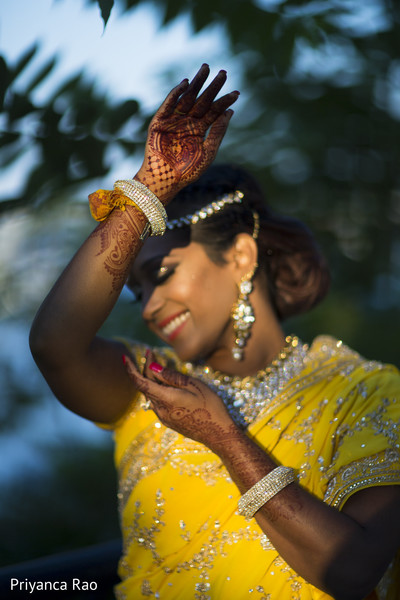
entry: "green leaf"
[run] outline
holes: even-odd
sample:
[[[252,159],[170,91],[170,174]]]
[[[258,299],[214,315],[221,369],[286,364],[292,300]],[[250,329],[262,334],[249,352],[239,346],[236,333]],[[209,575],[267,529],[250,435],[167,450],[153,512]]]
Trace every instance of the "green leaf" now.
[[[102,131],[111,136],[116,134],[125,123],[139,112],[139,103],[135,100],[128,100],[116,106],[110,111],[102,115],[101,115],[99,123]]]
[[[40,85],[44,81],[54,68],[56,65],[58,60],[57,57],[54,57],[48,61],[36,74],[31,82],[27,87],[25,91],[27,95],[34,91],[34,89]]]
[[[47,104],[50,106],[59,98],[63,95],[68,93],[72,94],[78,87],[81,83],[83,76],[82,72],[74,75],[69,79],[60,85],[56,90],[53,95],[50,96]]]
[[[4,98],[11,79],[10,75],[11,75],[10,71],[4,58],[0,55],[0,113],[3,109]]]
[[[15,80],[24,70],[25,68],[31,61],[37,52],[39,47],[39,45],[35,43],[24,53],[18,61],[16,65],[11,69],[11,82]]]
[[[163,24],[166,25],[175,19],[180,15],[189,10],[190,8],[190,3],[187,3],[189,6],[186,5],[186,3],[182,3],[181,0],[169,0],[168,2],[162,3],[164,10],[163,20]]]
[[[106,26],[108,21],[114,4],[114,0],[96,0],[99,6],[101,14],[104,24],[104,29]]]
[[[7,100],[7,115],[10,124],[22,118],[35,111],[35,107],[34,106],[27,95],[23,94],[18,94],[16,93],[12,95]]]

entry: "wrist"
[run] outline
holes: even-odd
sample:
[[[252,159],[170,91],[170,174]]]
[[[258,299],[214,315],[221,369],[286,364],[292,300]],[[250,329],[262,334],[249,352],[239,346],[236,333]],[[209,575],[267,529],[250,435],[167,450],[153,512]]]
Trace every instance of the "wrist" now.
[[[135,180],[141,183],[147,187],[152,193],[156,195],[159,200],[165,207],[177,192],[179,188],[172,185],[166,187],[165,182],[161,182],[149,177],[144,166],[142,165],[139,170],[133,178]]]
[[[240,490],[244,492],[277,466],[268,453],[255,442],[249,438],[245,431],[238,428],[235,424],[235,432],[232,431],[229,441],[221,436],[221,440],[218,441],[217,446],[211,450],[217,454],[224,464]]]
[[[248,439],[245,433],[230,419],[230,422],[216,428],[216,435],[213,436],[208,445],[209,449],[213,451],[224,463],[230,462],[242,454],[244,445],[246,444],[246,440],[244,438]]]

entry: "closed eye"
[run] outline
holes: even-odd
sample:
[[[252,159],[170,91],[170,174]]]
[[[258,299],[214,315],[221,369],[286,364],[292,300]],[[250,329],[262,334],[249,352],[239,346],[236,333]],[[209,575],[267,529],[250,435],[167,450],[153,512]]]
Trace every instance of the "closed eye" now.
[[[156,285],[160,285],[164,283],[175,271],[175,266],[171,267],[165,266],[161,266],[156,273],[155,276],[154,284]]]
[[[168,280],[171,275],[175,272],[176,267],[161,266],[154,272],[149,277],[151,285],[155,287],[161,285]],[[128,289],[131,291],[134,297],[132,302],[141,302],[143,298],[142,287],[140,284],[132,280],[133,279],[128,279],[127,284]]]

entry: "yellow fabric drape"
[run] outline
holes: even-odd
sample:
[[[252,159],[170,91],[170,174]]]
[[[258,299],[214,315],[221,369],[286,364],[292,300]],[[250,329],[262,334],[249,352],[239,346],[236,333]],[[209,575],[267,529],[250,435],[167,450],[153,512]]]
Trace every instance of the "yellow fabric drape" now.
[[[132,600],[149,597],[171,600],[223,600],[242,600],[247,597],[251,600],[326,600],[330,597],[298,576],[279,555],[253,519],[250,523],[237,514],[238,491],[219,458],[202,445],[184,437],[163,426],[152,411],[143,411],[141,396],[133,401],[129,411],[115,426],[115,457],[120,479],[119,497],[124,546],[120,567],[122,582],[116,589],[117,598]],[[270,453],[277,462],[297,469],[300,485],[322,500],[340,509],[353,493],[370,486],[400,484],[400,378],[396,368],[365,360],[332,338],[322,337],[316,339],[309,351],[304,370],[285,387],[264,409],[248,429],[248,434]],[[397,599],[395,585],[400,581],[400,568],[393,563],[375,592],[380,600]],[[185,372],[185,364],[181,364],[169,349],[155,350],[159,362],[168,362]],[[135,345],[134,350],[139,362],[146,348]]]

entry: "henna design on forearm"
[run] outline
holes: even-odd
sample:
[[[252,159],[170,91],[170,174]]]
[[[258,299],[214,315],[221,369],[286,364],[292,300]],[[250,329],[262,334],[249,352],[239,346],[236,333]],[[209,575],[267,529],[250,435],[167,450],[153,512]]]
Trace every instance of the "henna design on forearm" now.
[[[140,237],[141,225],[144,225],[146,221],[144,215],[133,207],[127,207],[126,211],[115,210],[109,218],[101,223],[94,231],[90,237],[95,238],[99,238],[100,244],[100,248],[96,256],[106,255],[104,262],[104,268],[111,276],[112,280],[111,285],[112,291],[120,291],[125,283],[133,258],[135,257],[141,245]]]
[[[225,447],[221,457],[233,480],[241,492],[245,492],[264,476],[278,466],[268,452],[245,434],[243,434],[234,440],[234,453],[230,452],[233,448]],[[300,488],[294,484],[285,488],[279,496],[273,498],[260,509],[260,516],[264,516],[271,523],[284,519],[290,521],[297,520],[299,513],[303,506]]]

